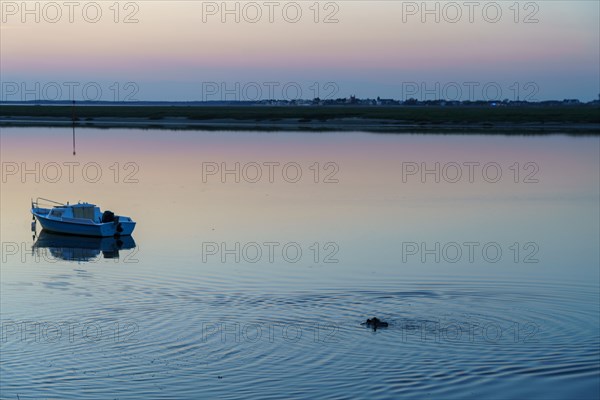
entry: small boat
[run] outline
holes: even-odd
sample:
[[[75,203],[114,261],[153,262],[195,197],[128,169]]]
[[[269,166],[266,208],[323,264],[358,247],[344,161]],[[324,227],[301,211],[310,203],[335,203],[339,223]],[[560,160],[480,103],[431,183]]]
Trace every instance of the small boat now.
[[[114,237],[131,235],[134,229],[136,224],[131,218],[124,216],[119,216],[110,211],[101,212],[100,208],[94,204],[77,202],[77,204],[65,204],[50,200],[37,197],[36,201],[32,201],[31,213],[40,223],[43,229],[51,232],[74,235],[98,237]],[[48,202],[53,204],[52,208],[40,207],[40,201]]]

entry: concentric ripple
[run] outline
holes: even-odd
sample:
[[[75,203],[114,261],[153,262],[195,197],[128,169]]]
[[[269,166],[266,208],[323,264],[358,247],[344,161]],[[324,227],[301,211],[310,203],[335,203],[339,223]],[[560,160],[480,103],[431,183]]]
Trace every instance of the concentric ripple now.
[[[462,397],[467,393],[493,398],[518,398],[526,395],[541,398],[561,398],[578,391],[587,397],[597,394],[599,357],[597,288],[591,287],[545,284],[466,282],[439,283],[423,281],[407,282],[403,288],[317,290],[267,294],[250,290],[209,290],[198,281],[174,280],[166,287],[164,282],[144,280],[143,284],[127,287],[127,296],[114,302],[115,295],[129,283],[113,281],[93,300],[97,306],[91,313],[87,301],[77,301],[75,283],[64,296],[71,299],[68,308],[43,317],[46,327],[26,329],[22,337],[13,324],[20,320],[18,314],[2,317],[6,339],[2,344],[2,398],[58,397],[63,398],[192,398],[199,395],[220,398],[258,397],[263,398],[345,398],[349,392],[359,397],[385,398]],[[360,324],[367,317],[376,316],[389,322],[389,327],[373,330]],[[569,383],[557,387],[555,378]]]

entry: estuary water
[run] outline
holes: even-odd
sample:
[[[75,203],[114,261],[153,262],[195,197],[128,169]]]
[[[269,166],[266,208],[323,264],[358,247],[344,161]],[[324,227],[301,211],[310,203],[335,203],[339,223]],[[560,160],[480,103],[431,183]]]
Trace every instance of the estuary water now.
[[[71,131],[60,128],[1,128],[2,187],[0,192],[2,260],[0,274],[0,395],[1,399],[290,398],[597,399],[600,394],[600,137],[545,136],[453,135],[287,132],[209,132],[129,129],[78,129],[74,156]],[[138,222],[132,238],[84,239],[54,235],[31,225],[30,204],[37,196],[63,202],[88,201]],[[375,330],[360,323],[374,316],[390,324]]]

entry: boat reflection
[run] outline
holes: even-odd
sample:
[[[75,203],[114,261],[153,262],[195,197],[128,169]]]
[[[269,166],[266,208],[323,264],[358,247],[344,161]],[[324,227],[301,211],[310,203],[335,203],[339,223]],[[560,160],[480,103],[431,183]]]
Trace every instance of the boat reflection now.
[[[69,261],[86,262],[94,261],[100,258],[109,259],[118,259],[120,250],[127,250],[135,248],[136,244],[132,236],[123,236],[118,238],[110,237],[90,237],[65,235],[42,230],[33,245],[34,252],[39,256],[44,256],[46,251],[50,252],[52,258]]]

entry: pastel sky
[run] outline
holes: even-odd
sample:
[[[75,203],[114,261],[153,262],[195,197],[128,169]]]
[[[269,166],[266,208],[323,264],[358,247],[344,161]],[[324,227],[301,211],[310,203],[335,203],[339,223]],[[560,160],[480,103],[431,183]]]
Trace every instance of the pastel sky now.
[[[61,2],[14,2],[1,0],[0,46],[1,100],[69,99],[69,81],[76,99],[123,100],[249,100],[257,98],[324,98],[349,96],[394,98],[509,99],[535,100],[577,98],[587,101],[598,98],[600,91],[600,3],[596,1],[480,2],[471,8],[460,2],[344,1],[316,3],[312,1],[255,2],[145,1],[116,3],[111,1],[81,2],[71,10]]]

